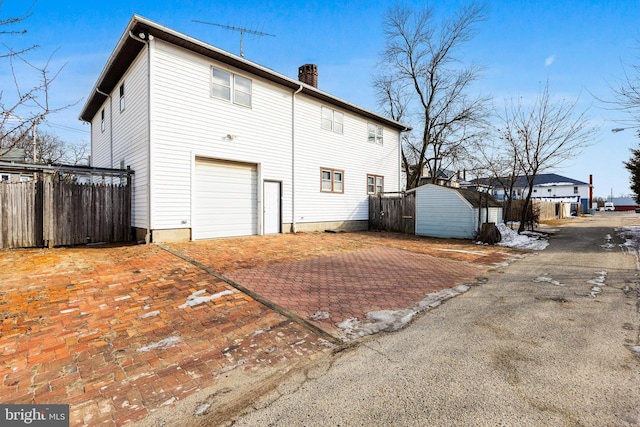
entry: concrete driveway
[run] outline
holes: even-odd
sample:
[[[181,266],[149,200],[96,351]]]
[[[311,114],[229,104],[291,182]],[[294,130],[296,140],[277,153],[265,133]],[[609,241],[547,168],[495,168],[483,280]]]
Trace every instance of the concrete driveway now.
[[[510,251],[466,243],[381,233],[322,233],[226,239],[161,246],[95,246],[68,248],[0,251],[0,352],[1,403],[67,403],[71,405],[71,426],[92,425],[119,426],[145,419],[161,408],[171,409],[181,400],[191,399],[202,414],[213,410],[217,390],[231,395],[241,390],[240,377],[254,388],[267,381],[265,372],[285,372],[293,366],[335,349],[339,332],[335,324],[348,318],[359,317],[372,310],[396,310],[413,305],[429,293],[472,280],[511,256]]]

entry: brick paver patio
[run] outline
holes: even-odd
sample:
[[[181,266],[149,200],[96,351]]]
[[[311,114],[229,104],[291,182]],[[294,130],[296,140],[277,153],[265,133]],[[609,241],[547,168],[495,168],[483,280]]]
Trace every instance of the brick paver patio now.
[[[141,420],[160,408],[170,407],[184,398],[224,380],[224,373],[232,369],[252,370],[289,360],[295,360],[328,351],[331,345],[326,338],[276,312],[196,266],[155,245],[106,246],[100,245],[73,248],[0,250],[0,403],[67,403],[71,405],[71,426],[120,426]],[[464,243],[440,241],[389,234],[320,234],[266,236],[175,244],[168,246],[231,278],[305,318],[322,309],[330,313],[331,318],[316,323],[326,330],[335,332],[335,321],[378,309],[395,309],[412,305],[430,291],[448,287],[471,278],[508,257],[501,248],[486,248]]]

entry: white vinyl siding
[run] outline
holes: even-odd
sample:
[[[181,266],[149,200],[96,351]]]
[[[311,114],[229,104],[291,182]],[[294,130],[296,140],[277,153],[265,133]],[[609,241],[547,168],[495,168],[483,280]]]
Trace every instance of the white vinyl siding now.
[[[367,141],[367,119],[347,112],[343,113],[344,131],[343,135],[318,130],[318,117],[322,117],[322,108],[325,104],[300,93],[296,97],[296,121],[295,125],[296,145],[295,151],[296,191],[295,197],[296,205],[296,223],[311,223],[355,220],[366,221],[368,217],[368,198],[365,189],[367,175],[384,176],[385,191],[400,191],[399,148],[399,131],[382,126],[387,141],[397,141],[383,145],[372,144]],[[343,171],[343,194],[320,191],[319,167]]]
[[[153,162],[157,178],[152,181],[154,202],[154,227],[160,229],[190,228],[192,224],[192,167],[195,157],[222,159],[236,162],[258,164],[258,182],[265,180],[281,181],[282,185],[282,222],[291,223],[291,181],[292,169],[291,146],[291,105],[292,91],[278,87],[255,76],[241,76],[251,79],[252,108],[243,108],[211,97],[211,68],[219,65],[211,60],[160,41],[156,43],[154,70],[154,129]],[[316,186],[318,164],[314,166]],[[226,135],[235,135],[234,139],[228,139]],[[242,74],[237,70],[231,70],[237,75]]]
[[[92,121],[91,165],[97,167],[118,168],[124,160],[125,167],[130,166],[135,173],[132,178],[132,227],[146,228],[148,224],[148,202],[147,198],[148,168],[148,118],[147,53],[144,48],[111,93],[111,98],[106,100]],[[126,112],[120,113],[120,89],[126,81]],[[102,112],[104,112],[104,132],[102,128]]]

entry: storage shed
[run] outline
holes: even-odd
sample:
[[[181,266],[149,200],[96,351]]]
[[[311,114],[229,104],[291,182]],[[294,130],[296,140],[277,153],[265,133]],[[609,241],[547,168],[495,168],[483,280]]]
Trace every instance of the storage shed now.
[[[427,184],[414,189],[416,198],[415,205],[415,235],[445,238],[454,238],[473,239],[477,234],[480,228],[479,221],[479,210],[480,212],[480,224],[485,222],[502,223],[502,205],[489,194],[465,189],[446,187],[431,184]]]

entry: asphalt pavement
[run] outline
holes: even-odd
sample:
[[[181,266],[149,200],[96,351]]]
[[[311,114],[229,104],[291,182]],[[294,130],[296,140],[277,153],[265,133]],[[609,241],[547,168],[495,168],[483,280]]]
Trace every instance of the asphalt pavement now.
[[[639,284],[636,255],[622,248],[621,225],[640,224],[640,218],[634,214],[599,212],[593,217],[578,218],[557,230],[548,248],[488,273],[486,282],[474,286],[467,292],[422,315],[401,331],[367,337],[359,344],[293,372],[272,391],[258,400],[239,417],[224,424],[237,426],[357,426],[384,425],[407,426],[630,426],[640,424],[640,357],[632,350],[638,346],[640,319],[638,308]],[[205,417],[193,421],[192,425],[210,425]]]

